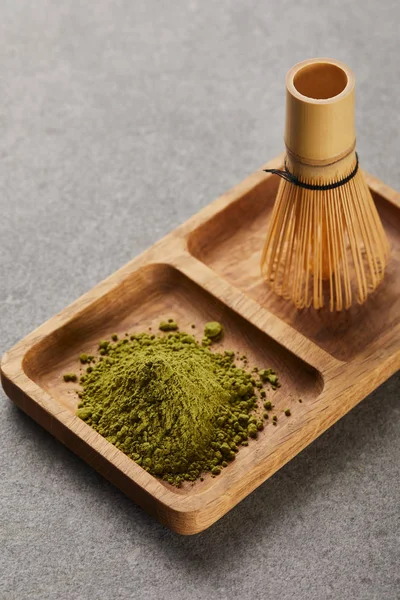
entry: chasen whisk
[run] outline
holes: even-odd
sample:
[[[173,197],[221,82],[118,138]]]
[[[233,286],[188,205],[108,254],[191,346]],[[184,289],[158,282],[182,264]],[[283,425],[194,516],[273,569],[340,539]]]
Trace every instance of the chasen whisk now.
[[[286,79],[287,96],[285,137],[286,153],[284,170],[266,170],[279,175],[281,180],[270,223],[261,263],[263,276],[277,294],[292,300],[298,309],[313,305],[315,309],[323,308],[327,299],[331,311],[347,309],[355,302],[363,303],[383,278],[389,255],[388,243],[371,194],[359,165],[355,147],[354,106],[355,81],[352,72],[342,63],[329,59],[311,59],[295,65],[289,72]]]

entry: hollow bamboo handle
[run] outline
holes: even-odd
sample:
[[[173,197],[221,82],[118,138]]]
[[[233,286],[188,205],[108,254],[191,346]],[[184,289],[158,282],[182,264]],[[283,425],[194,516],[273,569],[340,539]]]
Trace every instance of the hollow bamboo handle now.
[[[306,164],[317,165],[329,164],[338,160],[350,153],[355,148],[355,79],[351,70],[342,62],[326,58],[316,58],[297,63],[286,75],[286,123],[284,140],[289,153],[295,158]]]

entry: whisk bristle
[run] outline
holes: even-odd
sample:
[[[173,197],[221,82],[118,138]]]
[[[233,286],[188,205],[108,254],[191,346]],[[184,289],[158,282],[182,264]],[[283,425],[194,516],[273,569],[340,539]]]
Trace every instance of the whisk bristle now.
[[[318,310],[328,303],[331,311],[347,309],[355,302],[362,303],[383,279],[389,256],[389,249],[386,236],[369,189],[362,173],[359,169],[355,176],[343,186],[328,190],[307,190],[282,179],[280,184],[262,257],[262,274],[275,292],[287,299],[291,299],[299,309],[313,305]],[[327,179],[320,178],[318,182],[329,183]]]

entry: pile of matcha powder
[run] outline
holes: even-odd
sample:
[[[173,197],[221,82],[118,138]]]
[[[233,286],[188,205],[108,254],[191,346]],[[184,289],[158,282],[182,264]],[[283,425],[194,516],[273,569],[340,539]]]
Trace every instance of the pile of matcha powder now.
[[[206,324],[205,336],[200,344],[192,335],[178,331],[178,325],[172,320],[160,324],[161,334],[139,333],[119,340],[115,335],[99,344],[99,357],[80,355],[81,363],[90,364],[80,379],[82,390],[78,392],[80,399],[77,415],[88,424],[150,473],[178,486],[186,480],[194,481],[206,471],[215,476],[234,459],[240,445],[247,445],[249,437],[255,438],[263,426],[263,419],[254,414],[257,404],[256,390],[268,381],[275,387],[280,384],[272,370],[250,373],[235,365],[234,351],[213,352],[210,347],[212,342],[222,337],[224,328],[218,323]],[[66,381],[73,381],[72,374],[68,374]]]

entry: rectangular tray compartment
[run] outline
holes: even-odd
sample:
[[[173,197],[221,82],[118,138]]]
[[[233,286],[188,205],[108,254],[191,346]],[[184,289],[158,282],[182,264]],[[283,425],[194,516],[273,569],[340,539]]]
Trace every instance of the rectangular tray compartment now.
[[[110,281],[109,289],[75,312],[65,309],[65,323],[57,323],[56,317],[32,335],[32,341],[19,353],[16,361],[4,359],[2,367],[3,384],[7,392],[21,408],[161,521],[179,533],[194,533],[211,524],[240,499],[233,494],[228,503],[220,500],[224,490],[234,487],[241,488],[255,470],[258,480],[271,470],[276,470],[276,454],[284,440],[289,439],[291,430],[301,428],[301,422],[313,408],[323,389],[323,380],[319,371],[285,348],[173,266],[166,264],[148,264],[131,273],[114,286]],[[247,448],[243,447],[233,462],[216,478],[205,474],[204,481],[186,482],[179,489],[150,475],[101,436],[75,415],[79,399],[76,392],[81,386],[62,381],[65,372],[84,373],[78,357],[81,352],[95,353],[100,340],[117,333],[120,338],[139,331],[157,332],[159,322],[170,317],[177,319],[181,330],[190,331],[200,342],[205,322],[218,319],[224,323],[225,337],[212,348],[217,351],[233,349],[247,356],[250,368],[255,365],[274,368],[279,374],[281,388],[268,391],[281,422],[275,428],[270,420],[256,440],[250,440]],[[291,418],[284,417],[283,412],[288,406],[292,412]],[[192,503],[185,504],[185,499],[192,499]]]
[[[380,347],[382,340],[395,342],[396,328],[400,322],[400,209],[375,190],[371,190],[391,246],[391,257],[385,279],[365,305],[356,305],[341,313],[331,313],[328,308],[318,311],[312,309],[299,311],[290,303],[276,296],[261,278],[260,269],[260,259],[280,178],[274,176],[264,178],[231,203],[204,222],[188,236],[188,248],[192,255],[207,265],[227,281],[284,321],[337,359],[346,362],[372,354]]]

